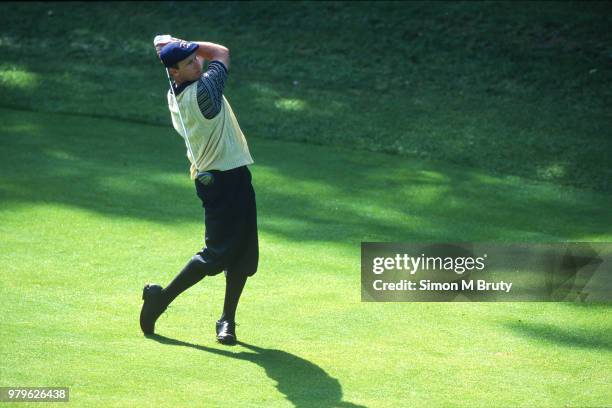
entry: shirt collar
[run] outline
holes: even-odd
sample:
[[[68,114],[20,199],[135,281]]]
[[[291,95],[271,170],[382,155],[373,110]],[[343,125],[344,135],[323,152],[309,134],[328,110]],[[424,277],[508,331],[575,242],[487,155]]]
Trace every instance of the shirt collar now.
[[[197,81],[195,80],[193,81],[188,81],[181,83],[182,84],[177,87],[175,84],[172,84],[173,89],[176,96],[177,96],[188,86]]]

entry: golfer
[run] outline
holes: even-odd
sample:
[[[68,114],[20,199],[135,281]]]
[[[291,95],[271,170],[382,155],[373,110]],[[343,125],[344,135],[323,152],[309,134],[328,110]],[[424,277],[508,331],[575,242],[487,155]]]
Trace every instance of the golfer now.
[[[140,316],[141,329],[146,334],[154,334],[155,322],[177,296],[207,276],[214,276],[224,271],[226,282],[225,297],[222,314],[216,324],[216,335],[219,342],[225,344],[234,344],[237,340],[235,328],[235,321],[237,306],[247,278],[256,274],[258,263],[258,238],[255,194],[251,181],[251,174],[247,166],[253,164],[247,143],[231,107],[223,93],[230,64],[229,50],[224,46],[208,42],[188,42],[168,36],[156,37],[155,47],[173,82],[167,96],[168,104],[174,128],[187,142],[187,156],[191,164],[190,175],[195,185],[195,190],[204,207],[205,246],[191,258],[166,288],[153,284],[148,284],[144,287],[142,297],[144,301]],[[202,73],[204,60],[209,61],[206,72]]]

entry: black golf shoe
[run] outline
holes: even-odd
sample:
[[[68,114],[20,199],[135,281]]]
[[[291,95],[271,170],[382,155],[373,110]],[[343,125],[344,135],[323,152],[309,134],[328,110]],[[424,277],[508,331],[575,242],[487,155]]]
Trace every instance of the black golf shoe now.
[[[217,341],[223,344],[230,345],[236,344],[237,340],[235,329],[236,323],[225,320],[221,321],[217,321],[216,324]]]
[[[167,305],[162,298],[161,292],[163,288],[160,285],[148,284],[144,286],[142,298],[144,300],[140,315],[140,325],[144,334],[153,334],[154,332],[156,321],[163,312],[167,309]]]

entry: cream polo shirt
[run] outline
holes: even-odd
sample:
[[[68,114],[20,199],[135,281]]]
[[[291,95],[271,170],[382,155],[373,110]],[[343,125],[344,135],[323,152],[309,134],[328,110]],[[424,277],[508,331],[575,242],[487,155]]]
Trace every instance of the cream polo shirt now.
[[[192,179],[196,178],[197,171],[219,170],[224,171],[254,163],[249,151],[248,145],[230,105],[220,89],[218,94],[219,112],[208,120],[203,113],[198,98],[202,98],[204,88],[200,83],[200,92],[198,92],[198,80],[179,90],[177,97],[178,107],[170,89],[167,95],[168,105],[175,130],[185,139],[189,139],[194,157],[193,158],[187,148],[187,156],[191,164],[190,175]],[[188,134],[185,134],[179,118],[179,107]],[[219,61],[213,61],[209,66],[216,64],[225,68]],[[202,80],[208,78],[208,72],[203,75]]]

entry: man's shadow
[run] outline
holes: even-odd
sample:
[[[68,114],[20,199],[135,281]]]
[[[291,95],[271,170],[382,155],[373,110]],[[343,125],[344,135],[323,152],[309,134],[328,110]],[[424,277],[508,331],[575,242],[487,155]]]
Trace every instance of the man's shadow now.
[[[287,399],[293,403],[295,407],[313,407],[367,408],[364,406],[342,401],[342,388],[338,380],[330,376],[318,366],[295,355],[280,350],[263,348],[239,341],[236,343],[253,351],[234,353],[228,351],[190,343],[170,338],[157,334],[145,336],[162,344],[183,346],[224,356],[252,362],[264,368],[268,377],[276,381],[278,391],[285,395]]]

